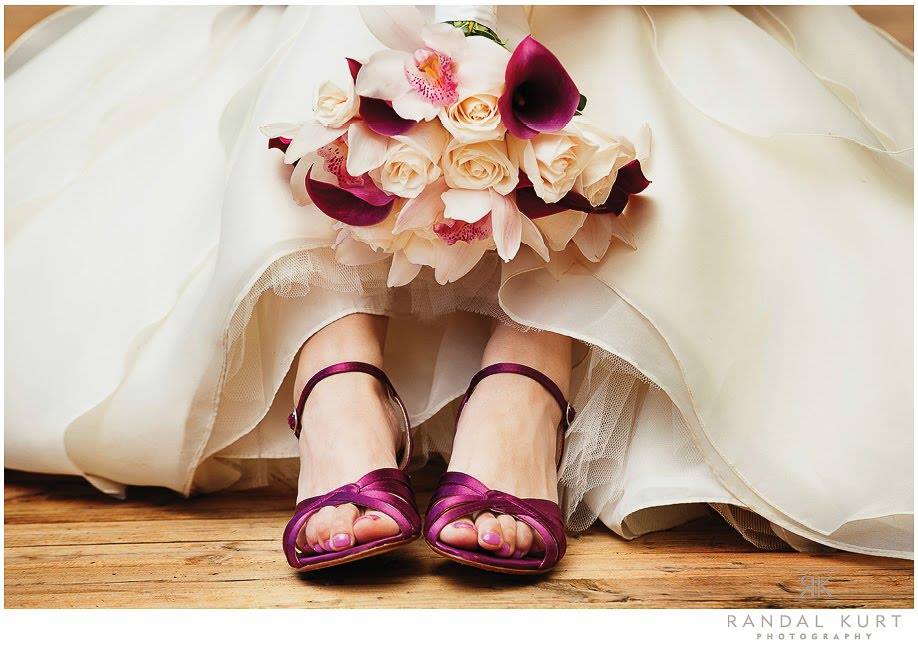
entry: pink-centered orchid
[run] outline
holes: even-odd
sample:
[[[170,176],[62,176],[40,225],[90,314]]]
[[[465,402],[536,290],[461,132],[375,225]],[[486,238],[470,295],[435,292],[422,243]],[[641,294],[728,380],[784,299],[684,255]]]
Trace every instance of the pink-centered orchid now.
[[[356,86],[359,96],[386,101],[402,119],[431,121],[444,109],[456,103],[459,99],[481,91],[502,87],[504,67],[510,55],[499,44],[482,37],[466,37],[462,30],[447,24],[425,23],[418,13],[404,13],[400,18],[408,24],[387,20],[389,10],[366,8],[361,11],[373,34],[390,48],[373,54],[357,74]]]

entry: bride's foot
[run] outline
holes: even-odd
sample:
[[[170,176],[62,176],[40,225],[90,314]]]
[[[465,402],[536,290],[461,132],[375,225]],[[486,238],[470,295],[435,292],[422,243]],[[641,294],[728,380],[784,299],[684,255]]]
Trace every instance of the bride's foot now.
[[[375,469],[397,467],[397,456],[402,434],[382,383],[372,376],[361,373],[344,373],[329,377],[318,383],[309,396],[302,415],[302,430],[299,441],[300,467],[297,501],[323,494],[344,484],[353,482]],[[297,539],[297,546],[306,553],[320,553],[343,550],[353,546],[396,535],[400,530],[394,519],[380,511],[363,509],[349,503],[344,505],[323,507],[310,517]]]
[[[448,470],[469,474],[492,488],[523,498],[540,498],[557,503],[557,482],[556,459],[560,413],[558,405],[545,388],[528,377],[511,374],[497,374],[484,379],[475,390],[465,406],[456,433]],[[489,551],[498,556],[517,558],[544,554],[544,546],[540,537],[526,524],[509,515],[496,515],[490,511],[482,511],[472,517],[459,519],[443,528],[439,536],[441,541],[460,549]]]

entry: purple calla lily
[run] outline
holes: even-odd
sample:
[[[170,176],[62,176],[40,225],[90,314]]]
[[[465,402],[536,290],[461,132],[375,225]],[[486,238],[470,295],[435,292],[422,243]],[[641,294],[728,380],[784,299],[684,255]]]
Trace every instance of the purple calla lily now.
[[[508,131],[519,139],[531,139],[540,132],[555,132],[564,128],[576,113],[580,99],[579,90],[558,59],[545,47],[528,35],[515,49],[505,70],[505,91],[498,104],[502,120]]]
[[[573,190],[567,193],[562,199],[555,203],[546,203],[536,194],[528,177],[521,172],[520,180],[515,190],[517,206],[522,213],[532,220],[569,210],[580,211],[593,214],[601,214],[608,213],[618,215],[624,211],[630,196],[642,192],[651,182],[644,176],[639,160],[633,160],[619,170],[617,177],[609,196],[603,204],[596,206],[591,205],[585,197]]]
[[[370,191],[365,192],[361,191],[362,195],[358,195],[353,189],[349,191],[328,183],[312,179],[310,167],[305,179],[306,191],[312,201],[319,210],[334,219],[351,226],[371,226],[379,223],[386,219],[395,200],[395,196],[385,195],[385,201],[379,196]]]
[[[387,101],[379,99],[360,96],[359,114],[369,128],[378,134],[390,137],[403,134],[416,125],[416,121],[400,117]],[[355,82],[363,64],[351,58],[346,58],[350,73]]]

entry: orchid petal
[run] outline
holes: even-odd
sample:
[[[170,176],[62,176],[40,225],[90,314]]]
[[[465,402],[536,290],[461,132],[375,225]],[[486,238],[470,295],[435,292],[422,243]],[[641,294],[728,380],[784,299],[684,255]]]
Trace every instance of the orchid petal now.
[[[376,207],[389,205],[394,201],[394,197],[381,189],[376,185],[368,175],[361,176],[362,183],[341,188],[367,203]]]
[[[544,237],[550,250],[562,251],[582,226],[587,216],[584,212],[570,211],[566,211],[547,216],[534,221],[536,225]]]
[[[358,177],[382,165],[385,159],[388,142],[388,138],[378,134],[369,128],[366,123],[356,122],[350,125],[348,129],[348,148],[346,164],[347,173],[354,177]]]
[[[504,93],[499,104],[503,121],[511,133],[522,139],[530,139],[538,132],[554,132],[562,129],[570,122],[576,112],[580,99],[579,90],[559,60],[545,47],[528,35],[515,49],[506,68]]]
[[[422,34],[426,24],[424,17],[416,7],[410,6],[377,6],[363,6],[359,8],[362,19],[369,30],[382,44],[389,48],[406,52],[411,52],[423,46]]]
[[[355,86],[357,94],[363,97],[371,97],[391,101],[412,89],[405,75],[405,64],[411,60],[410,54],[393,50],[383,50],[373,54],[361,68],[358,73]]]
[[[285,154],[284,162],[291,165],[307,154],[311,153],[332,142],[345,132],[346,127],[328,128],[314,122],[304,122],[296,133]]]
[[[478,221],[490,212],[492,208],[492,200],[489,190],[454,189],[450,188],[442,194],[442,201],[445,206],[443,214],[447,218],[468,223],[473,223]]]
[[[416,229],[429,229],[438,216],[442,214],[444,207],[441,197],[447,186],[444,180],[441,178],[426,187],[420,195],[407,201],[397,216],[393,229],[393,234],[397,235],[407,230]]]
[[[586,259],[592,262],[597,262],[604,256],[611,242],[611,222],[614,218],[608,214],[594,214],[587,217],[583,225],[574,236],[573,240]]]
[[[400,117],[390,105],[381,99],[366,97],[360,97],[359,114],[369,128],[380,135],[391,136],[404,134],[415,125],[416,121]]]
[[[330,217],[351,226],[370,226],[385,220],[391,210],[394,197],[390,197],[390,201],[381,205],[373,205],[350,192],[331,184],[311,179],[308,171],[305,180],[306,190],[309,196],[318,209]]]
[[[466,43],[463,54],[456,62],[456,77],[459,85],[458,90],[461,97],[465,97],[475,93],[488,91],[501,94],[504,84],[504,72],[510,59],[510,53],[498,44],[490,39],[481,37],[470,37],[465,39]]]
[[[377,251],[365,244],[349,236],[339,242],[335,248],[335,260],[339,263],[349,266],[358,266],[371,264],[387,258],[389,256],[386,252]]]
[[[522,234],[522,222],[525,218],[518,210],[513,200],[496,192],[491,191],[491,223],[494,240],[498,254],[504,261],[510,261],[515,257],[519,250]]]
[[[392,108],[402,119],[418,121],[429,121],[435,118],[439,112],[440,108],[426,100],[419,94],[412,90],[397,97],[392,100]]]
[[[467,243],[463,242],[458,242],[451,245],[442,244],[435,247],[435,280],[442,285],[458,280],[474,268],[487,250],[487,245],[482,242]]]
[[[634,144],[635,155],[638,161],[642,164],[646,164],[652,154],[653,142],[652,132],[648,124],[644,123],[639,129]]]
[[[391,288],[406,285],[415,279],[423,266],[410,262],[402,251],[396,251],[393,255],[387,279],[387,287]]]
[[[441,245],[431,240],[429,240],[416,236],[412,236],[401,251],[405,256],[408,262],[418,265],[425,265],[429,267],[435,267],[436,261],[436,253],[435,246]]]
[[[425,45],[432,50],[442,53],[453,59],[455,59],[464,52],[467,42],[466,36],[462,30],[452,25],[444,23],[426,24],[421,32],[421,37]]]
[[[637,249],[634,235],[627,225],[627,216],[610,217],[612,235],[633,250]]]
[[[535,251],[544,261],[548,262],[550,258],[549,251],[544,241],[542,234],[533,221],[525,217],[521,217],[521,241]]]
[[[290,178],[290,186],[293,198],[296,203],[302,206],[309,205],[311,201],[306,191],[305,179],[314,160],[308,157],[304,157],[297,161]]]
[[[292,139],[303,124],[297,123],[280,122],[261,126],[259,129],[261,133],[270,139],[278,137],[283,137]]]

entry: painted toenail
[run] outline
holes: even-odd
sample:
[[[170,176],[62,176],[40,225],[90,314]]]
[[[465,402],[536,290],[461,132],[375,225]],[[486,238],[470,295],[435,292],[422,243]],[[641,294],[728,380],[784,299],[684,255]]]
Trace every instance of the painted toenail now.
[[[475,530],[475,526],[468,522],[456,522],[451,525],[455,528],[460,529],[468,529]]]
[[[523,554],[521,550],[516,550],[513,554],[512,559],[517,559],[522,558]]]
[[[482,541],[486,544],[494,546],[500,545],[502,538],[498,533],[494,532],[488,532],[482,535]]]
[[[322,552],[323,550],[323,549],[319,544],[315,544],[313,547],[314,551],[318,552]]]
[[[510,550],[510,545],[507,543],[503,543],[500,547],[498,554],[504,557],[509,557],[512,552]]]
[[[336,535],[332,538],[331,543],[334,548],[339,549],[349,547],[351,543],[351,539],[350,535],[341,533]]]

